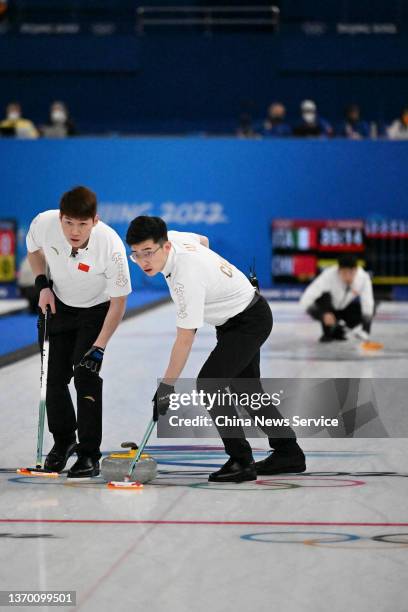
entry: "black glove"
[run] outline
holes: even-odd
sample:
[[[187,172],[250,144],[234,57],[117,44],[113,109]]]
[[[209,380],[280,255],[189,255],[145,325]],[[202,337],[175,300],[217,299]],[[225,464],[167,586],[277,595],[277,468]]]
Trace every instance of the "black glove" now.
[[[170,395],[174,393],[174,386],[168,385],[162,382],[159,386],[154,396],[153,400],[153,420],[157,423],[159,415],[164,415],[166,414],[170,404]]]
[[[92,346],[90,350],[87,351],[81,360],[79,364],[80,367],[85,367],[95,373],[99,373],[101,368],[104,355],[104,349],[96,346]]]

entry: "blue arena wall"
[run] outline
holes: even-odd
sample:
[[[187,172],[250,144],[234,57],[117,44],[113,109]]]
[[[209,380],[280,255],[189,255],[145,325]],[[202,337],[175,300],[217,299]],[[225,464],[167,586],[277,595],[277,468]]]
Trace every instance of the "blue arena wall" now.
[[[352,142],[339,140],[323,141],[276,140],[272,141],[242,141],[234,139],[167,138],[142,139],[75,139],[63,141],[0,141],[1,192],[0,205],[0,218],[14,218],[18,220],[20,257],[24,252],[24,237],[31,219],[41,211],[57,207],[61,193],[76,185],[84,184],[96,191],[100,204],[101,219],[113,226],[123,238],[129,221],[139,214],[164,215],[170,228],[206,234],[215,250],[245,271],[255,255],[258,274],[263,287],[271,286],[270,261],[271,246],[270,223],[273,218],[366,218],[380,217],[407,218],[406,170],[408,165],[408,143],[374,141]],[[135,287],[161,285],[161,279],[142,279],[133,266]]]

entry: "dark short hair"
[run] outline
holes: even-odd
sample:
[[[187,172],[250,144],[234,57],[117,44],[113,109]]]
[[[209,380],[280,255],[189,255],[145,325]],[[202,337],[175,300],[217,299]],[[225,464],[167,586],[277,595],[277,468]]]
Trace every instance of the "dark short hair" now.
[[[78,186],[64,193],[60,202],[60,211],[61,215],[65,215],[74,218],[83,220],[95,217],[97,210],[97,198],[95,193],[86,187],[82,186]]]
[[[346,253],[341,255],[338,259],[338,265],[340,269],[343,268],[347,268],[351,269],[356,268],[358,264],[357,259],[358,258],[354,255],[349,253]]]
[[[21,103],[17,101],[12,101],[8,103],[7,102],[7,106],[6,108],[10,107],[11,106],[15,106],[20,108],[21,110]]]
[[[156,243],[163,243],[168,240],[166,223],[162,218],[153,216],[137,216],[130,224],[126,236],[126,241],[128,245],[139,244],[147,240],[152,239]]]

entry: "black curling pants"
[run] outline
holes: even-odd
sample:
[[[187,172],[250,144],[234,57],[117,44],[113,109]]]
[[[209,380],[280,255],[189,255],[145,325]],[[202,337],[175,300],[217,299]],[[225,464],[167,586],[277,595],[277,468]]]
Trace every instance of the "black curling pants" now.
[[[273,323],[272,312],[266,300],[262,296],[253,306],[228,320],[225,324],[216,328],[217,344],[202,367],[197,380],[197,389],[206,393],[224,393],[227,386],[232,393],[264,393],[260,379],[260,347],[267,339],[272,329]],[[252,451],[242,428],[234,427],[234,432],[241,437],[226,437],[224,428],[219,426],[215,423],[224,444],[226,453],[232,458],[247,462],[253,460]],[[262,428],[268,437],[271,448],[279,450],[288,449],[296,444],[296,435],[290,427],[282,427],[279,431],[269,428]],[[231,417],[237,416],[234,406],[214,406],[208,413],[214,419],[219,415]],[[271,405],[256,411],[257,416],[265,415],[269,418],[282,418],[275,406]],[[244,406],[250,416],[254,416],[250,409]]]
[[[363,316],[361,308],[361,303],[358,297],[351,301],[348,306],[343,309],[336,310],[333,306],[330,293],[324,292],[307,311],[310,316],[316,320],[320,321],[322,325],[323,333],[327,334],[329,332],[330,328],[323,323],[323,315],[326,313],[333,313],[338,321],[343,320],[348,328],[351,329],[361,324],[364,330],[368,333],[370,332],[372,317],[367,317]]]
[[[76,367],[85,353],[92,347],[103,325],[109,306],[109,301],[87,309],[68,306],[56,298],[56,314],[52,315],[49,321],[49,354],[46,401],[48,425],[56,443],[64,445],[75,440],[75,432],[78,428],[78,454],[86,455],[96,459],[101,458],[100,447],[102,436],[102,378],[85,367]],[[76,416],[68,385],[73,376],[77,395],[77,414]],[[44,318],[41,314],[39,320],[39,342],[42,347]]]

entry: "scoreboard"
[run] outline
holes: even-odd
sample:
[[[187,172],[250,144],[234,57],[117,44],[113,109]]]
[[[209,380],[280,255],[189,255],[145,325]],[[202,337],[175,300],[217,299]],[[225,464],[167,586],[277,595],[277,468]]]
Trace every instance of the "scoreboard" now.
[[[373,272],[373,283],[380,285],[394,285],[403,284],[408,285],[408,220],[386,220],[384,221],[372,221],[367,223],[365,227],[365,235],[367,267]]]
[[[324,268],[335,263],[342,253],[351,253],[356,255],[358,260],[372,275],[374,284],[381,285],[408,284],[408,221],[398,220],[386,220],[365,222],[361,219],[335,220],[309,220],[277,219],[272,222],[272,275],[274,283],[297,284],[309,282]]]
[[[15,221],[9,220],[0,220],[0,283],[13,283],[16,279],[16,225]]]

